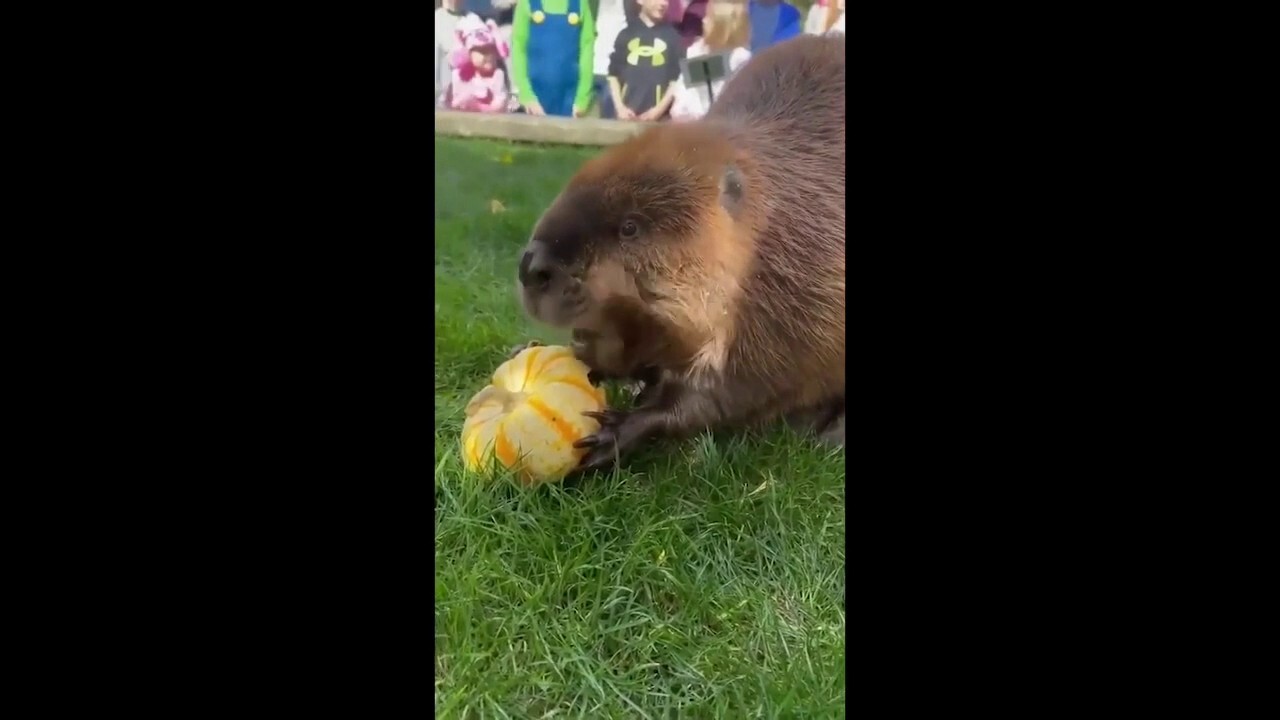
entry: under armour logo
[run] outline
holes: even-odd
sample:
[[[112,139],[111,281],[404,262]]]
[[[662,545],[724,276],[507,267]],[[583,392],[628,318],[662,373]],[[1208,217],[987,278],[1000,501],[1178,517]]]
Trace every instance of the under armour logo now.
[[[665,62],[664,54],[667,47],[666,43],[661,39],[655,39],[653,46],[642,46],[639,38],[632,38],[626,47],[630,52],[627,58],[628,65],[637,65],[639,58],[651,58],[653,67],[662,66]]]

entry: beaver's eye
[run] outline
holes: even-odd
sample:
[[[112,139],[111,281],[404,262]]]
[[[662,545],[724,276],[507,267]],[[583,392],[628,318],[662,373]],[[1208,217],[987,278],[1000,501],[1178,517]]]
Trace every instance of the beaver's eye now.
[[[636,238],[639,234],[639,227],[635,220],[628,219],[623,221],[620,227],[620,236],[624,239],[631,240]]]

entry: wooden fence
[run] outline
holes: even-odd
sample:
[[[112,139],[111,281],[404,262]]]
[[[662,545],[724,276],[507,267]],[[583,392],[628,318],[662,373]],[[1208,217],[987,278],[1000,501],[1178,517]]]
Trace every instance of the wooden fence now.
[[[435,120],[435,134],[461,137],[500,139],[525,142],[597,146],[605,146],[619,143],[641,132],[651,124],[643,122],[629,122],[591,118],[570,118],[513,114],[492,114],[437,110]]]

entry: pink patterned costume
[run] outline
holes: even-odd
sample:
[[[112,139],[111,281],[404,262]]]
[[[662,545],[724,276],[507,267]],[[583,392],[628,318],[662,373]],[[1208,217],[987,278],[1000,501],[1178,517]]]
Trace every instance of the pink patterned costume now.
[[[510,93],[501,60],[509,56],[509,48],[498,32],[497,25],[491,20],[482,22],[477,18],[468,17],[460,21],[454,32],[458,43],[449,58],[452,68],[451,81],[445,103],[450,109],[477,112],[507,112]],[[487,57],[481,65],[472,64],[472,51],[482,51]]]

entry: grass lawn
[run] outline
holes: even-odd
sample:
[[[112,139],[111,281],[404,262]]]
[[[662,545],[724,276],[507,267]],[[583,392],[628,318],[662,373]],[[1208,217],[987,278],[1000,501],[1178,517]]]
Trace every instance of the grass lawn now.
[[[845,716],[844,609],[844,454],[833,454],[783,428],[750,434],[730,433],[651,445],[630,458],[623,470],[586,476],[575,483],[524,491],[505,484],[483,484],[463,472],[458,445],[464,407],[515,344],[533,339],[562,344],[567,336],[532,324],[522,314],[514,290],[517,258],[535,220],[591,151],[436,138],[435,269],[436,522],[435,533],[435,710],[441,718],[627,717],[830,718]]]

